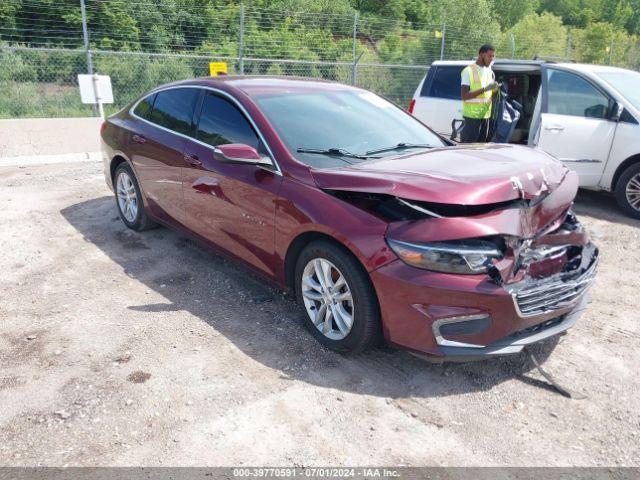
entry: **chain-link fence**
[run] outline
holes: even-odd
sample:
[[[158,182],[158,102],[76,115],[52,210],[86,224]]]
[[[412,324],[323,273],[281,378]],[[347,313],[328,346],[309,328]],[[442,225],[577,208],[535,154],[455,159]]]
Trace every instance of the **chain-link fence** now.
[[[471,32],[452,24],[419,24],[374,17],[361,17],[358,13],[290,12],[236,5],[169,8],[178,4],[167,1],[131,0],[125,5],[111,0],[88,0],[84,10],[75,0],[53,3],[37,0],[21,0],[21,10],[5,23],[0,12],[0,118],[81,116],[94,114],[90,105],[81,105],[76,76],[82,73],[97,73],[111,76],[115,105],[105,106],[106,113],[116,111],[150,88],[170,81],[208,75],[210,61],[227,61],[230,74],[267,75],[292,75],[327,79],[356,85],[379,93],[405,107],[432,61],[439,59],[472,59],[480,44],[490,41],[498,45],[500,56],[513,58],[539,56],[557,59],[571,56],[581,45],[565,31],[565,38],[538,38],[534,46],[518,44],[514,34],[479,29]],[[613,42],[600,55],[611,63],[620,64],[638,56],[638,45],[616,46]]]
[[[403,65],[367,64],[279,59],[260,59],[217,56],[106,51],[92,51],[93,72],[111,77],[115,104],[104,106],[107,114],[117,111],[144,92],[158,85],[171,81],[209,75],[209,62],[222,61],[227,63],[230,74],[239,74],[241,62],[245,75],[278,75],[311,77],[352,84],[375,91],[403,106],[407,104],[428,67]],[[0,47],[0,88],[4,93],[0,97],[0,118],[39,117],[66,117],[92,115],[92,106],[80,104],[77,75],[87,73],[86,56],[84,51],[74,50],[16,47]]]

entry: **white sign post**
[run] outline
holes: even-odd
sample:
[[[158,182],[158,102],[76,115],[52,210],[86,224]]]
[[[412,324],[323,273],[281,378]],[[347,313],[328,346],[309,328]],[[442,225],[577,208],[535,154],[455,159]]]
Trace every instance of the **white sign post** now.
[[[103,104],[109,104],[113,103],[113,96],[110,77],[106,75],[88,74],[80,74],[78,77],[78,81],[82,103],[87,104],[97,104],[101,118],[104,118]]]

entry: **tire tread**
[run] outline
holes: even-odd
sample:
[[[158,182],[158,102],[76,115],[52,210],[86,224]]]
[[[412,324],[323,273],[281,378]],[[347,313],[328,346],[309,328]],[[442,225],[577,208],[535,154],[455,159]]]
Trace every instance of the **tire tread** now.
[[[342,353],[355,354],[360,353],[379,344],[381,340],[381,326],[378,300],[375,291],[368,274],[359,261],[346,249],[326,240],[317,240],[308,244],[301,252],[296,262],[295,285],[296,297],[303,312],[304,324],[319,342],[331,349]],[[312,258],[324,256],[337,266],[347,278],[355,303],[355,313],[354,324],[351,331],[344,340],[332,340],[325,337],[312,323],[308,316],[302,300],[300,278],[305,265]]]
[[[138,181],[131,167],[126,163],[121,163],[116,169],[114,175],[114,190],[117,209],[120,217],[126,226],[131,229],[139,232],[155,228],[159,225],[151,219],[147,214]],[[137,197],[139,199],[138,214],[134,222],[128,222],[120,210],[117,197],[117,193],[115,185],[115,182],[120,172],[125,171],[131,178],[135,188]]]
[[[617,181],[615,192],[615,196],[618,204],[623,211],[629,216],[633,218],[640,219],[640,211],[633,208],[626,199],[626,185],[632,177],[640,173],[640,163],[634,163],[625,169]]]

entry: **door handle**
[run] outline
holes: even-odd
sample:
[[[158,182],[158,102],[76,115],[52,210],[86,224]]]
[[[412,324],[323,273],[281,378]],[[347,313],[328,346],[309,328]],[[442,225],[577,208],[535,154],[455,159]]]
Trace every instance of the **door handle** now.
[[[203,164],[201,160],[199,160],[198,156],[194,154],[185,154],[183,158],[186,163],[194,167],[201,167]]]
[[[132,140],[136,143],[142,144],[146,143],[146,139],[144,136],[136,134],[134,134],[132,138]]]
[[[566,128],[564,126],[558,125],[551,125],[545,127],[545,130],[550,131],[562,131]]]

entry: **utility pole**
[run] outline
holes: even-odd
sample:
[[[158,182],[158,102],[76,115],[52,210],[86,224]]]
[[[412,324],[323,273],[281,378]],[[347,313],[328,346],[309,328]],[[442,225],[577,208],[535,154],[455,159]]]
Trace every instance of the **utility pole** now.
[[[241,75],[244,75],[244,39],[245,19],[245,15],[244,6],[242,3],[240,6],[240,21],[239,44],[239,70]]]
[[[513,33],[510,34],[511,40],[512,54],[511,58],[514,59],[516,50],[515,38],[513,34]]]
[[[353,60],[352,69],[352,85],[356,86],[357,80],[357,63],[360,57],[356,57],[357,53],[357,34],[358,14],[357,10],[354,14],[353,27],[352,50],[352,56]]]
[[[85,2],[84,0],[80,0],[83,33],[84,47],[86,52],[87,74],[93,75],[92,55],[90,50],[89,35],[88,31],[86,13]],[[93,108],[93,114],[96,115],[96,106],[94,103]]]
[[[441,45],[440,60],[444,60],[445,42],[446,28],[446,24],[443,20],[442,28]]]
[[[614,42],[612,38],[611,44],[609,48],[609,65],[612,65],[612,58],[614,46]]]

